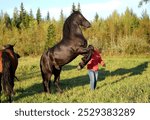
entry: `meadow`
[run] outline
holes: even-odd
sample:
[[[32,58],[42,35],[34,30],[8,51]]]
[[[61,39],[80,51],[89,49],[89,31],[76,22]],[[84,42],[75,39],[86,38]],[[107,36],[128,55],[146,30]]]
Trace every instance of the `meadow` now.
[[[90,89],[89,82],[89,78],[87,74],[87,69],[85,68],[82,70],[78,71],[76,68],[81,58],[80,56],[70,63],[64,66],[61,74],[60,83],[62,90],[63,88],[63,93],[58,93],[55,86],[52,82],[51,87],[51,94],[43,93],[42,79],[39,66],[40,56],[34,57],[21,57],[19,60],[19,64],[18,68],[16,72],[16,76],[18,77],[19,81],[15,80],[15,88],[14,86],[15,91],[14,102],[17,103],[58,103],[56,102],[63,103],[76,103],[74,102],[83,103],[81,102],[88,103],[110,103],[108,102],[117,103],[129,103],[150,103],[150,57],[136,56],[131,56],[125,57],[121,56],[104,56],[103,58],[106,64],[106,68],[99,66],[99,76],[96,90],[92,91]],[[6,102],[6,99],[4,95],[2,95],[2,102]],[[52,76],[52,81],[54,78]]]

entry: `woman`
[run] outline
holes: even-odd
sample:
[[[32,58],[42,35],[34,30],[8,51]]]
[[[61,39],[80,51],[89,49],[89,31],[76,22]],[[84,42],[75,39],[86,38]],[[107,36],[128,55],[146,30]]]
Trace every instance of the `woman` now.
[[[92,55],[91,60],[89,61],[87,65],[88,73],[90,80],[90,84],[91,90],[94,90],[96,88],[96,84],[98,77],[98,64],[101,64],[104,68],[105,66],[105,64],[101,57],[101,54],[98,50],[94,49],[94,51]]]

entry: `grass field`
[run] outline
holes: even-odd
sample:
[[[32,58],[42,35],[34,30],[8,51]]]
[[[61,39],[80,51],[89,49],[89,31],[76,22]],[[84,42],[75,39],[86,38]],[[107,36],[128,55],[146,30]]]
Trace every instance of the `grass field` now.
[[[80,56],[73,61],[64,67],[61,73],[61,78],[60,83],[63,90],[62,94],[58,93],[53,83],[51,87],[52,94],[47,94],[43,92],[42,80],[39,65],[39,61],[40,57],[23,57],[19,60],[19,64],[16,75],[20,81],[15,80],[15,86],[14,88],[16,93],[14,97],[14,102],[18,103],[43,102],[62,102],[60,103],[73,102],[101,102],[103,103],[108,102],[114,102],[112,103],[121,102],[132,102],[130,103],[137,102],[150,102],[150,57],[141,57],[143,56],[137,57],[138,56],[132,57],[108,57],[103,57],[106,64],[106,68],[103,68],[100,66],[98,82],[97,83],[97,87],[95,91],[90,91],[89,80],[86,68],[80,71],[79,72],[76,68],[80,60]],[[2,94],[2,102],[5,102],[6,98]],[[53,82],[53,76],[52,79]]]

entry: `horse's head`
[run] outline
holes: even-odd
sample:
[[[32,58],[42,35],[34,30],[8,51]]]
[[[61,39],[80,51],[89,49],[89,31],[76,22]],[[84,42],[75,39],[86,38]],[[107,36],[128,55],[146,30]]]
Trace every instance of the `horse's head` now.
[[[11,45],[12,44],[6,44],[8,45],[4,45],[3,48],[8,54],[9,52],[9,54],[12,58],[14,63],[18,64],[18,60],[20,57],[20,55],[14,51],[14,48],[15,44]]]
[[[74,19],[78,25],[80,25],[86,28],[92,27],[91,26],[91,25],[89,21],[80,13],[82,12],[77,11],[73,11],[72,15],[74,16]]]
[[[14,51],[14,48],[12,48],[16,45],[14,44],[15,45],[6,44],[8,45],[4,45],[3,48],[4,49],[9,49],[13,51]]]

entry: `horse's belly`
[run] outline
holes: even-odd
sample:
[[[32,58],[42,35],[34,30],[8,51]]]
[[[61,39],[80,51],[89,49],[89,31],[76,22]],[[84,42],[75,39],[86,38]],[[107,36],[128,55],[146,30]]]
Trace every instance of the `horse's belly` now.
[[[58,65],[62,66],[70,62],[78,56],[75,54],[67,54],[66,52],[66,54],[55,56],[55,60]]]

